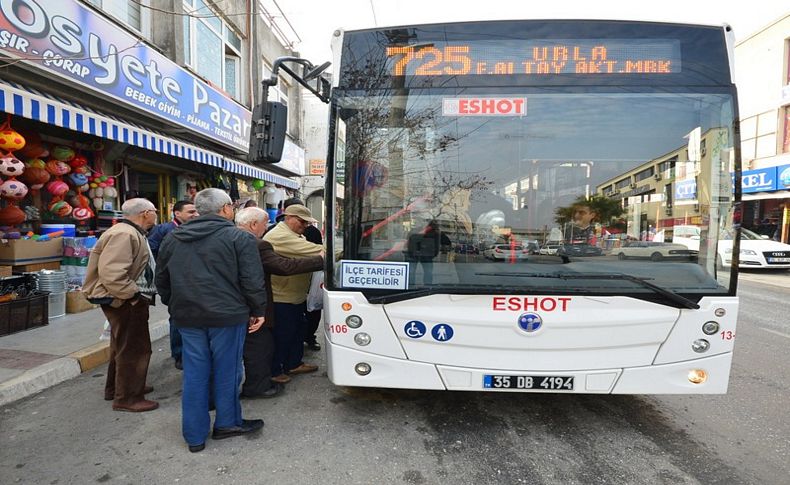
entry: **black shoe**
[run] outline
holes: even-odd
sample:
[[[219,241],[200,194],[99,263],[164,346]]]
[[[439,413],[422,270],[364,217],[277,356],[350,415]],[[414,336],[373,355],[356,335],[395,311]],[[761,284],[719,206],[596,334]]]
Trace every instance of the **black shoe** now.
[[[192,453],[196,453],[201,451],[205,449],[205,443],[200,443],[202,444],[194,445],[189,445],[188,447],[190,452]]]
[[[320,344],[315,341],[310,341],[312,342],[304,342],[307,347],[307,348],[313,351],[318,351],[322,350]]]
[[[285,388],[282,384],[276,383],[272,383],[271,387],[262,393],[253,395],[241,393],[240,398],[245,399],[270,398],[274,398],[283,392]]]
[[[264,425],[264,421],[260,419],[249,420],[243,419],[241,426],[237,426],[225,428],[214,428],[213,431],[212,438],[216,440],[229,438],[231,437],[238,436],[254,432],[262,429]]]
[[[182,361],[181,359],[176,359],[174,364],[176,369],[181,370],[183,370],[183,366]]]

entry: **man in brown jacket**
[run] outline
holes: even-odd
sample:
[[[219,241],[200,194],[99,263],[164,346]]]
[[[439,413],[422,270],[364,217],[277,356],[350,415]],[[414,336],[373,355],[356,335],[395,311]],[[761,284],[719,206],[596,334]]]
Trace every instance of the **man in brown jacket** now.
[[[121,208],[125,219],[102,234],[90,255],[83,291],[90,302],[99,303],[111,327],[110,357],[105,388],[105,400],[113,400],[113,409],[118,411],[141,412],[153,410],[159,406],[157,402],[145,399],[145,394],[154,390],[146,385],[146,377],[152,351],[148,326],[149,306],[156,292],[154,282],[155,265],[146,237],[146,231],[156,224],[157,217],[155,205],[146,199],[134,198],[126,201]]]
[[[272,382],[271,367],[274,350],[274,340],[271,330],[275,323],[274,305],[268,304],[266,311],[264,326],[257,332],[247,335],[244,347],[245,378],[241,394],[243,398],[270,398],[282,393],[284,383]],[[283,276],[317,271],[323,269],[323,255],[304,258],[289,258],[276,255],[271,244],[260,239],[268,227],[269,217],[266,211],[256,207],[247,207],[237,213],[235,219],[237,227],[254,235],[258,240],[258,249],[264,272],[268,301],[273,301],[271,282],[271,274]]]

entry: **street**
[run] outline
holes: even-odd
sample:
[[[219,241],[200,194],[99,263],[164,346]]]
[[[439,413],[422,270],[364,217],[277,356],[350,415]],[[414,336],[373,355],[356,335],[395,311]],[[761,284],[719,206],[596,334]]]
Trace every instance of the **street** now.
[[[219,441],[208,440],[204,452],[190,455],[182,438],[180,424],[180,375],[170,361],[167,338],[155,342],[148,382],[156,388],[150,397],[161,402],[160,410],[142,414],[116,413],[102,398],[105,366],[0,410],[0,449],[3,483],[171,483],[370,484],[374,483],[527,484],[777,484],[786,483],[790,472],[790,424],[786,407],[790,399],[790,325],[787,318],[787,273],[762,274],[746,273],[741,282],[741,307],[734,364],[729,393],[722,396],[620,396],[470,393],[335,388],[321,372],[295,377],[283,396],[270,400],[242,401],[246,418],[265,418],[266,425],[260,436]],[[307,360],[318,360],[317,354],[307,355]]]

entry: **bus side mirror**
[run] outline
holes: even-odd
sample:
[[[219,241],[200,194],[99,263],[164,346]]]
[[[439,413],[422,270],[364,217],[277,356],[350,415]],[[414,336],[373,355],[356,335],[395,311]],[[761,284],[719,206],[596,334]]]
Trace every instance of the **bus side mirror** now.
[[[281,160],[287,129],[287,108],[284,104],[277,102],[267,102],[255,106],[252,115],[252,128],[250,134],[250,147],[248,161],[253,164],[276,163]]]

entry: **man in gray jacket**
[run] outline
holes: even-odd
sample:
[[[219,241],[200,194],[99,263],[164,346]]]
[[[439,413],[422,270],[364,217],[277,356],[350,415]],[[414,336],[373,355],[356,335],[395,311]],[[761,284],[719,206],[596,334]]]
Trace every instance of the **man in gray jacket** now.
[[[262,267],[254,236],[236,228],[232,221],[234,216],[232,201],[223,190],[211,188],[199,192],[195,198],[195,207],[201,215],[176,228],[161,246],[157,263],[156,284],[163,302],[167,305],[172,322],[181,332],[183,344],[182,432],[191,452],[203,451],[210,428],[209,404],[211,387],[216,411],[212,438],[222,439],[254,432],[263,428],[263,419],[247,420],[242,418],[239,391],[242,375],[242,354],[246,334],[258,331],[264,322],[267,301]]]

